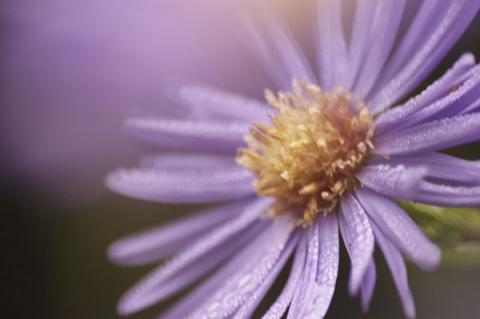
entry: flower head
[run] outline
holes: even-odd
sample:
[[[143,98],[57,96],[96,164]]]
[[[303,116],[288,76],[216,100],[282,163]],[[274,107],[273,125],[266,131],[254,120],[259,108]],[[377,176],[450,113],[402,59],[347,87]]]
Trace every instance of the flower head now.
[[[268,13],[264,18],[266,29],[262,34],[248,18],[244,18],[245,26],[260,58],[279,86],[278,94],[266,89],[265,102],[202,86],[182,87],[174,92],[175,99],[193,111],[181,119],[131,118],[126,127],[139,137],[183,151],[146,158],[138,169],[119,169],[107,178],[108,187],[118,192],[143,199],[177,203],[232,201],[188,218],[117,242],[110,249],[111,258],[118,263],[137,264],[155,261],[176,252],[173,258],[153,272],[124,296],[118,310],[124,314],[135,312],[167,298],[178,291],[203,279],[193,291],[164,315],[173,318],[248,318],[292,255],[293,261],[288,281],[264,317],[280,319],[286,310],[291,318],[320,318],[325,316],[335,289],[341,237],[351,260],[349,292],[352,296],[360,294],[363,308],[368,309],[376,279],[373,251],[376,241],[390,268],[407,317],[415,317],[415,310],[402,253],[425,271],[434,268],[440,261],[440,251],[393,200],[399,199],[443,206],[480,205],[480,171],[478,163],[449,156],[437,151],[480,139],[480,70],[471,54],[462,55],[453,67],[416,97],[401,102],[428,74],[463,32],[479,8],[480,1],[455,0],[448,2],[425,0],[420,2],[398,1],[368,1],[355,4],[351,33],[347,35],[341,1],[317,1],[318,71],[316,76],[292,38],[280,22]]]
[[[275,197],[275,203],[271,210],[272,216],[284,213],[292,214],[299,224],[307,226],[313,223],[319,213],[327,214],[336,207],[342,195],[356,184],[355,171],[364,160],[369,149],[374,149],[371,140],[374,130],[371,114],[363,101],[340,88],[325,93],[317,86],[293,81],[293,93],[281,92],[276,98],[271,91],[266,91],[266,101],[277,110],[277,114],[271,116],[271,126],[255,123],[250,135],[246,136],[245,141],[249,147],[239,149],[240,157],[237,158],[237,163],[251,170],[257,177],[253,184],[258,195]]]

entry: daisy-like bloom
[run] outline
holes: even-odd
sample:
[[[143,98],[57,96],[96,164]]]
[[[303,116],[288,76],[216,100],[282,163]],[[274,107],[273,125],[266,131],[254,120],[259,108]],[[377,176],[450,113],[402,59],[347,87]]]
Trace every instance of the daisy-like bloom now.
[[[244,17],[245,29],[261,60],[280,87],[265,91],[265,101],[258,101],[209,87],[194,85],[180,88],[172,92],[173,99],[192,110],[182,118],[129,118],[125,126],[135,135],[176,151],[145,158],[137,169],[118,169],[107,177],[107,184],[114,191],[141,199],[174,203],[225,202],[214,208],[173,223],[114,243],[108,252],[115,262],[128,265],[153,262],[173,254],[171,258],[124,295],[119,304],[120,314],[131,314],[163,300],[196,283],[192,291],[163,315],[169,318],[249,318],[283,268],[290,267],[288,280],[263,318],[281,318],[288,309],[288,318],[321,318],[325,316],[334,293],[339,263],[340,239],[342,239],[351,261],[348,291],[353,296],[360,295],[363,308],[368,310],[376,279],[373,251],[376,242],[393,274],[406,317],[416,317],[403,255],[424,270],[433,269],[440,261],[440,251],[393,200],[397,199],[443,206],[471,206],[480,204],[480,163],[448,156],[438,151],[480,139],[480,69],[471,54],[465,54],[439,79],[410,100],[405,98],[431,71],[464,31],[480,7],[479,0],[369,1],[356,2],[351,21],[343,21],[342,1],[317,1],[317,72],[313,73],[301,51],[280,21],[268,14],[262,18],[263,28],[257,29],[251,19]]]

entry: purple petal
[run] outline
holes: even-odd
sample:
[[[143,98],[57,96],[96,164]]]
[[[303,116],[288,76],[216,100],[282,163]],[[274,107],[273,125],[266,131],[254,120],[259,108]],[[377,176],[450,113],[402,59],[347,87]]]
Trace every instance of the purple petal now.
[[[373,294],[375,286],[376,280],[376,270],[374,258],[372,257],[368,265],[363,279],[361,285],[361,301],[362,309],[365,313],[369,310],[370,304]]]
[[[352,296],[357,294],[374,249],[374,239],[368,218],[362,207],[351,194],[346,193],[342,197],[340,204],[339,224],[344,243],[351,260],[351,268],[349,284],[349,292]]]
[[[191,113],[189,117],[203,119],[214,119],[243,120],[249,122],[264,122],[268,121],[267,112],[273,111],[265,103],[236,94],[224,91],[219,89],[201,85],[190,85],[168,90],[168,94],[178,103],[189,107]]]
[[[354,67],[357,75],[352,90],[361,96],[367,96],[373,86],[384,66],[392,48],[400,23],[405,6],[405,0],[385,1],[380,2],[373,0],[360,4],[356,11],[355,22],[352,31],[352,39],[350,55],[356,58],[355,66],[350,65],[350,68]],[[360,47],[357,51],[353,49]],[[354,44],[360,42],[360,44]]]
[[[363,166],[357,176],[361,183],[378,193],[395,198],[426,203],[434,205],[455,207],[480,205],[480,188],[477,174],[478,168],[478,163],[452,158],[446,155],[429,153],[418,155],[398,157],[392,157],[388,159],[373,159],[371,164],[379,161],[379,165]],[[473,175],[469,176],[470,172],[461,168],[471,169]],[[389,165],[395,165],[401,163],[403,164],[395,167]],[[459,173],[455,178],[454,173]],[[389,164],[381,164],[391,161]],[[444,183],[449,181],[450,185]],[[416,164],[426,164],[421,166]]]
[[[424,108],[409,118],[406,122],[410,125],[426,122],[430,120],[452,117],[461,114],[473,104],[478,101],[479,96],[478,92],[480,89],[480,66],[471,69],[469,73],[469,78],[463,83],[457,87],[452,82],[452,88],[455,88],[456,90],[444,98],[435,103]]]
[[[398,123],[394,128],[397,132],[405,127],[409,127],[427,122],[432,120],[436,120],[461,114],[465,110],[467,109],[478,100],[479,96],[478,92],[480,89],[480,65],[470,70],[469,78],[465,82],[458,86],[458,89],[439,100],[423,108],[402,121],[402,123]],[[452,87],[456,87],[455,83],[451,83]]]
[[[375,1],[367,1],[369,0],[363,2],[363,4],[355,7],[352,29],[352,34],[348,48],[349,68],[348,77],[346,81],[346,88],[352,88],[356,78],[360,76],[360,72],[367,59],[367,52],[369,52],[372,38],[372,34],[375,34],[374,23],[377,10],[382,5],[379,3],[375,3]],[[380,29],[378,32],[382,32]]]
[[[290,220],[285,219],[275,224],[271,227],[271,231],[267,231],[263,234],[269,241],[271,245],[264,245],[259,248],[254,255],[250,256],[249,258],[212,296],[187,318],[224,318],[232,315],[255,291],[268,276],[278,261],[282,253],[287,247],[288,240],[295,225]]]
[[[459,113],[462,114],[467,114],[480,111],[480,98],[478,99],[470,105],[464,109],[464,110]]]
[[[436,1],[424,1],[396,51],[388,63],[381,78],[377,83],[379,90],[377,94],[372,97],[372,109],[375,114],[393,104],[410,91],[422,81],[448,51],[458,39],[474,17],[480,5],[479,1],[469,0],[452,0],[447,5],[444,1],[438,0]]]
[[[439,264],[441,256],[439,248],[428,239],[409,216],[394,202],[390,199],[367,189],[358,188],[356,194],[359,201],[366,211],[369,216],[382,231],[391,243],[393,244],[406,255],[416,264],[424,270],[431,270]]]
[[[130,307],[134,306],[140,309],[147,307],[155,303],[162,301],[185,288],[191,285],[207,274],[211,272],[233,255],[247,243],[252,241],[259,234],[266,230],[267,222],[259,222],[253,224],[247,229],[233,236],[228,244],[223,244],[216,250],[212,250],[196,259],[194,265],[190,265],[166,279],[156,285],[150,285],[137,292],[134,299],[130,299]]]
[[[411,200],[419,188],[420,184],[427,173],[426,167],[406,167],[402,165],[395,166],[387,165],[370,165],[362,167],[356,176],[363,185],[381,194],[400,199]]]
[[[284,250],[282,252],[280,257],[261,285],[250,295],[246,301],[238,310],[233,318],[234,319],[250,318],[252,314],[256,308],[268,291],[268,290],[276,279],[281,270],[283,269],[287,261],[291,255],[293,250],[297,245],[300,237],[298,232],[292,233],[292,235]]]
[[[480,140],[480,113],[474,113],[430,122],[400,131],[386,132],[374,140],[375,150],[375,154],[388,155],[397,155],[410,154],[419,152],[439,150],[475,141]]]
[[[171,171],[198,170],[220,168],[224,169],[236,167],[238,166],[232,156],[224,156],[203,154],[191,153],[184,154],[176,153],[169,153],[167,154],[151,155],[143,157],[140,162],[140,167],[150,169],[155,169]]]
[[[247,206],[243,212],[236,218],[220,226],[197,241],[189,247],[175,256],[172,260],[156,269],[125,294],[120,301],[118,308],[119,314],[129,314],[145,308],[158,301],[154,299],[145,299],[146,292],[150,292],[153,287],[157,287],[185,269],[189,267],[193,267],[192,263],[216,249],[239,232],[245,229],[259,218],[257,217],[264,212],[271,205],[272,201],[267,199],[259,199]]]
[[[291,35],[279,20],[267,10],[261,10],[262,16],[261,20],[264,24],[265,28],[265,33],[263,36],[254,24],[251,18],[244,16],[243,18],[245,29],[242,31],[248,32],[247,43],[253,45],[253,50],[258,56],[260,60],[281,88],[287,90],[291,89],[293,79],[303,80],[309,83],[317,83],[311,71],[308,63],[301,50]]]
[[[293,263],[288,280],[285,286],[280,295],[276,300],[271,306],[267,312],[262,318],[265,319],[279,319],[283,317],[283,315],[290,304],[295,292],[300,285],[304,271],[305,263],[305,259],[307,251],[307,237],[305,233],[300,242],[298,246],[295,254],[293,258]]]
[[[375,128],[376,132],[382,132],[391,129],[392,127],[397,128],[411,122],[404,120],[407,118],[431,104],[445,103],[436,101],[438,100],[442,100],[446,97],[450,96],[452,87],[459,87],[467,78],[471,76],[475,62],[475,57],[470,53],[464,53],[457,61],[442,77],[430,85],[420,94],[411,99],[405,104],[388,110],[384,113],[380,114],[375,121]]]
[[[126,129],[134,135],[138,137],[161,146],[192,150],[210,150],[225,151],[233,154],[237,148],[244,145],[243,138],[244,134],[248,133],[251,126],[249,122],[233,121],[205,121],[178,119],[131,118],[126,121]]]
[[[471,161],[453,157],[442,153],[428,152],[430,153],[416,154],[405,156],[393,156],[387,159],[379,157],[374,159],[369,163],[395,165],[403,165],[407,167],[427,167],[427,172],[426,179],[440,180],[444,182],[461,184],[480,185],[480,161]]]
[[[170,297],[176,293],[198,281],[198,280],[214,270],[230,257],[238,252],[245,244],[254,240],[257,235],[265,231],[267,222],[263,221],[252,225],[246,230],[232,237],[229,242],[222,245],[215,250],[209,252],[195,260],[194,265],[190,265],[161,283],[144,289],[136,295],[135,300],[130,302],[135,303],[136,307],[145,307],[164,300]]]
[[[415,307],[413,297],[409,287],[406,267],[400,252],[392,245],[377,226],[372,222],[372,228],[375,235],[375,238],[379,246],[383,253],[391,272],[393,278],[401,299],[405,314],[409,318],[415,318]]]
[[[251,183],[253,179],[251,172],[239,166],[235,166],[230,168],[189,169],[179,170],[159,169],[153,168],[119,169],[109,174],[106,180],[107,186],[112,190],[121,194],[138,198],[155,201],[177,203],[197,203],[229,200],[242,198],[254,193]],[[195,158],[193,155],[192,162]]]
[[[415,201],[440,206],[457,207],[480,206],[480,186],[466,187],[458,187],[427,182],[422,182],[419,193],[415,197]]]
[[[335,289],[338,271],[339,261],[339,245],[338,222],[335,214],[331,213],[323,218],[319,217],[318,225],[320,250],[318,261],[318,265],[316,277],[313,287],[314,291],[310,297],[311,307],[315,309],[314,313],[318,315],[316,318],[324,317],[330,305]]]
[[[243,201],[227,205],[223,205],[206,211],[197,213],[193,215],[167,225],[163,225],[147,231],[118,240],[110,246],[108,252],[110,259],[119,264],[130,265],[144,264],[161,259],[187,246],[197,238],[203,235],[214,227],[227,220],[230,219],[243,210],[249,201]]]
[[[300,284],[294,295],[288,312],[287,319],[298,318],[310,318],[312,315],[312,310],[309,304],[311,301],[309,296],[312,292],[317,271],[319,254],[319,232],[318,227],[309,227],[307,234],[307,253],[305,262],[305,266]]]
[[[269,232],[269,228],[264,228],[260,235],[250,238],[249,243],[246,247],[241,248],[223,265],[217,270],[207,279],[203,282],[191,292],[184,297],[171,308],[162,314],[161,318],[184,318],[203,303],[236,272],[240,266],[244,264],[249,260],[261,249],[271,244],[268,237],[267,239],[263,233]],[[230,242],[226,240],[219,249],[228,248]],[[271,230],[272,224],[269,224]],[[181,272],[177,275],[181,276]]]
[[[304,279],[303,284],[299,289],[294,300],[298,297],[301,302],[302,307],[301,312],[292,305],[289,312],[292,318],[323,318],[327,311],[331,302],[335,289],[339,263],[339,239],[337,218],[335,214],[331,213],[323,218],[319,216],[317,224],[318,230],[318,235],[312,237],[311,241],[318,240],[318,244],[312,243],[315,246],[319,245],[319,247],[313,247],[311,250],[319,249],[316,253],[315,251],[308,252]],[[317,262],[316,268],[309,268],[309,260],[314,263]]]
[[[342,21],[342,8],[341,1],[329,1],[317,0],[317,38],[317,54],[319,83],[324,90],[332,89],[336,85],[344,85],[346,75],[348,71],[348,63],[347,48]]]

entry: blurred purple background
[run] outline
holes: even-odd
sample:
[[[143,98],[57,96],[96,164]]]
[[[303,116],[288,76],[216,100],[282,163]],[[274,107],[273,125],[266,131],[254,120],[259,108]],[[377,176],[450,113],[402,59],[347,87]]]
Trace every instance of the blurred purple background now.
[[[112,266],[105,257],[105,248],[116,238],[188,212],[192,208],[146,203],[114,195],[104,188],[103,179],[107,172],[121,165],[133,165],[138,157],[154,148],[123,133],[122,121],[130,113],[175,112],[175,107],[164,95],[165,85],[188,82],[203,82],[261,98],[263,89],[273,84],[255,61],[240,38],[229,1],[159,0],[116,1],[110,0],[12,0],[0,2],[0,162],[2,226],[2,301],[1,318],[116,318],[114,307],[119,295],[151,267],[126,269]],[[411,284],[417,303],[419,318],[476,318],[480,312],[480,271],[478,267],[454,269],[445,267],[429,275],[410,267]],[[362,316],[358,301],[350,299],[345,292],[348,264],[346,259],[342,263],[341,276],[329,317],[334,318],[391,318],[402,318],[401,308],[391,278],[382,261],[379,267],[379,281],[370,314]],[[299,6],[297,2],[282,0],[278,4],[304,45],[310,46],[312,4]],[[480,58],[480,18],[473,25],[435,73],[439,75],[465,50],[476,52]],[[470,157],[480,158],[479,144],[459,151]],[[159,307],[134,317],[148,319],[160,311]]]
[[[136,158],[143,148],[141,143],[130,140],[122,131],[122,122],[127,113],[148,111],[167,104],[163,91],[165,84],[176,81],[195,80],[219,82],[227,76],[228,85],[243,82],[240,75],[246,64],[242,48],[232,36],[234,31],[225,7],[217,1],[125,1],[63,1],[59,0],[35,1],[22,1],[2,2],[1,16],[2,32],[1,68],[2,80],[1,139],[6,150],[2,152],[3,173],[34,182],[57,199],[64,196],[68,199],[95,195],[103,190],[100,176],[121,163]],[[243,74],[249,79],[251,74]]]

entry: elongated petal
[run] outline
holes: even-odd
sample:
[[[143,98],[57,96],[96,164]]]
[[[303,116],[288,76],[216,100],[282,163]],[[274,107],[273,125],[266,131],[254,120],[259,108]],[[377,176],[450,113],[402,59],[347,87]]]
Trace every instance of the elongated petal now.
[[[310,227],[307,234],[307,244],[308,242],[307,253],[305,263],[305,269],[304,269],[300,285],[295,294],[289,309],[287,319],[298,318],[309,318],[313,315],[311,305],[310,294],[312,293],[313,287],[312,283],[315,283],[315,279],[317,271],[319,254],[319,236],[318,227]]]
[[[416,126],[402,131],[386,132],[374,141],[375,148],[375,153],[385,155],[395,155],[410,154],[419,152],[440,150],[459,145],[480,140],[479,128],[480,126],[480,113],[473,113],[435,121]]]
[[[454,0],[447,3],[443,1],[424,1],[392,58],[387,65],[384,74],[377,84],[379,91],[372,99],[372,110],[376,113],[393,104],[410,91],[422,81],[454,44],[469,24],[480,6],[479,1],[469,0]]]
[[[222,244],[215,250],[209,252],[195,260],[195,263],[183,269],[169,278],[156,285],[145,288],[134,297],[136,298],[130,300],[130,306],[134,305],[137,307],[145,307],[164,300],[170,297],[176,293],[198,281],[198,280],[214,270],[226,260],[233,255],[247,243],[251,241],[260,233],[266,230],[266,222],[259,222],[252,225],[247,229],[232,237],[230,242],[226,242]]]
[[[480,110],[480,98],[478,99],[472,103],[462,111],[461,110],[460,114],[469,114],[475,112],[479,112]]]
[[[469,78],[464,83],[459,83],[458,87],[452,83],[452,87],[455,90],[441,99],[429,105],[424,107],[406,118],[400,123],[397,124],[394,128],[397,132],[405,128],[424,123],[429,121],[442,119],[462,114],[464,110],[468,109],[470,106],[478,100],[478,92],[480,89],[480,65],[471,70]]]
[[[300,241],[294,256],[292,268],[287,282],[279,297],[276,300],[271,306],[267,312],[263,317],[265,319],[281,319],[286,310],[290,304],[295,292],[300,285],[302,278],[302,274],[304,273],[307,249],[307,238],[306,232]]]
[[[415,307],[413,297],[409,287],[406,267],[400,252],[392,245],[377,226],[372,222],[372,228],[375,235],[375,238],[380,248],[381,249],[389,267],[403,306],[405,314],[408,318],[415,318]]]
[[[176,119],[136,118],[132,118],[127,120],[125,124],[127,131],[138,137],[161,146],[191,150],[214,150],[234,153],[236,149],[244,144],[243,139],[243,135],[249,132],[251,124],[247,122],[235,121],[207,121]]]
[[[198,170],[188,169],[181,171],[172,171],[161,169],[144,169],[140,168],[132,169],[119,169],[109,174],[106,180],[107,185],[111,190],[125,195],[148,200],[164,202],[179,203],[193,203],[208,202],[228,200],[241,198],[253,194],[254,190],[251,184],[253,177],[251,173],[240,166],[236,166],[228,169],[200,169]]]
[[[242,211],[248,203],[248,201],[239,201],[232,204],[224,205],[202,212],[200,212],[188,217],[167,225],[163,225],[147,231],[118,240],[109,247],[109,257],[116,263],[127,265],[143,264],[158,260],[184,248],[197,238],[203,235],[209,230],[223,222],[236,216],[236,214]]]
[[[173,88],[168,91],[169,95],[178,103],[186,106],[191,110],[189,116],[195,118],[215,119],[244,120],[250,122],[263,122],[268,121],[267,113],[274,111],[264,103],[233,93],[224,91],[217,88],[210,87],[203,85],[191,85],[178,88]]]
[[[368,265],[363,279],[361,285],[361,301],[362,309],[365,313],[369,310],[370,304],[373,294],[375,286],[376,280],[376,271],[375,262],[372,256]]]
[[[304,286],[302,285],[296,295],[303,306],[302,313],[294,308],[292,304],[289,314],[292,313],[292,318],[323,318],[327,311],[331,302],[335,289],[339,263],[339,242],[338,225],[336,215],[332,213],[324,217],[320,217],[317,223],[318,231],[318,258],[314,251],[311,258],[309,252],[307,256],[307,267],[305,271]],[[308,258],[313,262],[317,261],[315,276],[310,276],[314,269],[308,269]],[[317,239],[312,236],[311,240]]]
[[[413,198],[427,172],[426,168],[420,167],[406,167],[402,165],[394,166],[383,164],[385,165],[371,165],[362,167],[356,176],[362,184],[375,191],[381,194],[396,198],[410,200]]]
[[[369,216],[382,231],[391,243],[393,244],[406,255],[416,264],[425,270],[430,270],[439,264],[441,255],[439,248],[428,239],[409,216],[395,203],[390,199],[367,189],[358,188],[356,192],[357,197]]]
[[[415,200],[420,202],[440,206],[457,207],[480,206],[480,186],[465,187],[457,186],[452,186],[427,182],[423,182],[421,186],[420,191],[415,198]]]
[[[268,276],[269,273],[278,261],[282,253],[287,247],[291,232],[294,228],[294,224],[287,220],[283,220],[271,227],[271,232],[264,233],[274,245],[264,245],[234,274],[198,309],[193,312],[188,318],[225,318],[232,315],[254,292]]]
[[[455,63],[442,77],[431,84],[420,94],[409,100],[403,105],[391,109],[379,115],[379,116],[375,121],[375,128],[376,132],[381,132],[393,128],[404,127],[406,123],[410,123],[410,121],[404,120],[420,110],[424,109],[427,105],[430,105],[443,98],[450,95],[453,88],[459,87],[464,81],[470,77],[472,73],[472,69],[475,64],[475,57],[470,53],[465,53]]]
[[[360,61],[355,68],[358,69],[356,78],[352,90],[361,96],[367,96],[373,86],[384,66],[394,43],[396,33],[397,33],[405,6],[405,0],[392,0],[377,2],[379,1],[371,0],[358,6],[357,12],[365,11],[364,8],[370,9],[359,18],[364,28],[358,28],[356,24],[353,27],[352,41],[363,41],[362,50],[352,54]],[[361,33],[369,37],[362,40]]]
[[[478,163],[452,158],[446,155],[429,153],[421,155],[413,155],[409,157],[392,157],[389,164],[382,164],[390,160],[379,160],[373,161],[381,164],[363,167],[356,176],[364,185],[378,193],[394,198],[420,202],[440,206],[458,207],[480,205],[480,186],[478,186],[478,174],[476,174]],[[471,172],[462,170],[462,168],[473,170],[472,176],[467,176]],[[401,161],[402,165],[394,166]],[[459,176],[454,176],[457,172]]]
[[[367,0],[363,2],[361,6],[356,6],[353,19],[352,32],[351,38],[348,47],[348,55],[349,69],[346,87],[350,89],[353,85],[357,77],[359,77],[361,68],[365,63],[367,55],[367,51],[369,51],[373,34],[375,33],[373,28],[376,12],[382,4]],[[377,31],[381,32],[383,31],[379,30]]]
[[[307,61],[301,50],[287,30],[279,20],[266,9],[261,11],[262,15],[261,20],[264,24],[265,30],[264,34],[255,26],[251,18],[246,16],[243,17],[244,25],[244,31],[248,33],[247,43],[253,45],[253,50],[274,79],[282,89],[291,89],[292,79],[297,79],[305,81],[309,83],[317,83],[311,71]]]
[[[154,299],[145,300],[144,293],[150,291],[152,287],[158,286],[187,267],[191,267],[193,263],[199,258],[207,254],[230,238],[250,225],[270,206],[271,200],[264,199],[258,200],[247,206],[243,212],[235,219],[215,229],[215,230],[201,238],[183,251],[170,261],[152,272],[124,295],[120,301],[118,309],[120,314],[129,314],[145,308],[158,301]]]
[[[336,85],[346,85],[346,75],[348,71],[348,58],[347,47],[343,28],[342,15],[342,6],[341,1],[331,1],[317,0],[317,35],[316,39],[317,43],[317,59],[319,68],[318,71],[319,82],[323,90],[328,90],[332,88]]]
[[[433,152],[426,152],[428,153],[415,154],[403,156],[393,156],[387,159],[378,157],[371,162],[377,164],[399,165],[403,165],[407,167],[426,167],[427,169],[426,179],[430,179],[442,181],[446,183],[450,183],[465,185],[480,185],[480,161],[470,161],[450,156],[445,154]]]
[[[310,299],[311,307],[316,310],[311,312],[317,314],[316,318],[324,317],[330,305],[335,289],[338,271],[339,261],[339,255],[340,251],[339,246],[339,239],[338,222],[335,214],[330,214],[318,221],[320,252],[318,262],[317,272],[312,294],[311,293]]]
[[[223,265],[218,270],[214,271],[212,275],[194,289],[171,308],[162,314],[159,318],[184,318],[188,315],[195,309],[199,308],[208,298],[214,294],[216,290],[238,271],[239,267],[249,261],[259,250],[271,244],[271,243],[264,233],[270,234],[272,224],[270,224],[264,228],[260,234],[250,237],[249,243],[245,247],[238,249],[234,255]],[[225,241],[222,245],[229,245],[229,241]],[[177,275],[181,276],[181,272]]]
[[[374,249],[374,238],[367,215],[362,207],[353,196],[347,193],[343,195],[340,204],[339,224],[344,243],[351,260],[351,267],[349,283],[349,292],[352,296],[357,294]]]
[[[238,166],[232,156],[223,156],[207,154],[187,153],[168,153],[166,154],[150,155],[143,157],[140,161],[140,167],[147,169],[165,170],[170,172],[175,171],[179,172],[188,170],[192,171],[215,169],[230,169]]]
[[[293,250],[297,245],[300,237],[300,232],[295,232],[291,237],[285,248],[282,252],[278,260],[275,264],[272,269],[268,274],[266,278],[258,288],[250,295],[246,301],[238,310],[233,318],[233,319],[237,319],[250,318],[255,309],[264,297],[282,269],[283,269],[288,259],[291,255]]]

